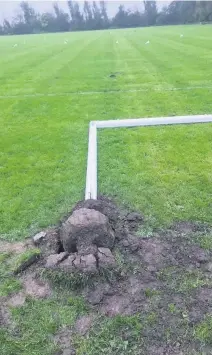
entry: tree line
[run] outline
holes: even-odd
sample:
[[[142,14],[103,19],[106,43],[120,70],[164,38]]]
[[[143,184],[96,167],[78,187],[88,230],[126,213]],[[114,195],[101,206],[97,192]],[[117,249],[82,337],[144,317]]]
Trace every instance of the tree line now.
[[[196,23],[206,23],[212,21],[212,1],[173,1],[168,5],[159,10],[156,1],[141,1],[140,9],[133,11],[124,7],[124,5],[120,5],[117,12],[113,18],[109,18],[107,8],[105,1],[94,2],[84,1],[83,6],[80,7],[78,1],[67,1],[69,13],[67,13],[59,7],[58,3],[54,2],[52,12],[37,13],[31,5],[26,1],[20,2],[20,11],[18,15],[10,21],[5,19],[0,27],[0,35],[24,34],[28,34],[50,32],[58,32],[92,30],[115,28],[123,28],[138,27],[160,25],[183,24]]]

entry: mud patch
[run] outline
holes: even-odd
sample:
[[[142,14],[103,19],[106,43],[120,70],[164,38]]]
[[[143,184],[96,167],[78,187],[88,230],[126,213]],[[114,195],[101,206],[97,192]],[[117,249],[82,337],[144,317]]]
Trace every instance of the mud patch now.
[[[153,271],[155,271],[163,267],[169,262],[170,250],[170,246],[166,243],[165,242],[155,238],[150,238],[152,239],[141,239],[140,244],[140,246],[139,255],[141,259],[146,266],[148,270]]]
[[[148,354],[155,355],[182,355],[186,354],[179,349],[180,345],[179,343],[177,346],[173,346],[169,345],[163,347],[159,346],[155,346],[148,348]]]
[[[194,327],[204,320],[207,315],[212,313],[212,248],[203,249],[198,242],[199,234],[203,235],[212,229],[199,224],[182,222],[165,231],[153,231],[150,236],[139,235],[139,226],[145,222],[144,216],[135,212],[120,210],[108,199],[101,199],[97,201],[91,200],[80,202],[76,205],[71,214],[56,228],[42,234],[42,238],[35,238],[41,250],[41,258],[39,263],[25,271],[21,278],[24,288],[24,294],[37,298],[43,298],[51,296],[51,286],[58,285],[71,289],[74,295],[83,297],[92,313],[79,318],[73,328],[62,328],[54,338],[55,343],[61,350],[60,354],[75,354],[72,342],[73,334],[80,336],[86,336],[95,322],[95,316],[100,315],[104,320],[108,317],[111,322],[116,318],[120,319],[137,316],[142,327],[140,333],[142,337],[142,355],[153,354],[187,355],[191,348],[193,353],[202,351],[203,344],[195,338]],[[48,271],[49,283],[44,283],[38,275]],[[15,305],[21,302],[21,293],[9,300]],[[66,236],[61,237],[64,224]],[[32,273],[32,268],[37,268],[36,272]],[[125,332],[126,342],[130,342]]]
[[[65,328],[61,328],[55,336],[54,339],[55,344],[61,349],[54,355],[75,355],[76,353],[72,343],[73,329],[72,329],[68,327],[63,327]]]
[[[0,328],[7,327],[5,328],[10,327],[11,323],[11,316],[8,308],[6,304],[6,300],[2,298],[0,298],[0,303],[1,301],[0,308]]]
[[[99,308],[100,312],[105,315],[111,317],[113,317],[117,315],[130,315],[134,313],[135,313],[134,305],[133,305],[129,296],[127,295],[113,295],[115,296],[106,297],[104,301],[104,304]],[[137,313],[137,308],[136,311]]]
[[[22,282],[24,289],[24,293],[27,295],[37,299],[41,298],[45,298],[50,297],[52,292],[50,287],[48,283],[43,281],[38,278],[37,278],[32,274],[33,275],[29,274],[22,277]]]
[[[96,317],[96,315],[92,314],[87,315],[83,316],[78,319],[77,320],[75,326],[75,330],[78,334],[82,336],[86,335],[89,331],[91,327],[92,327]]]
[[[198,291],[197,296],[197,300],[199,300],[199,302],[205,303],[209,306],[212,307],[212,285],[211,288],[205,287],[202,288]]]
[[[207,224],[203,224],[196,222],[185,221],[181,221],[174,224],[172,224],[174,225],[170,228],[175,231],[179,234],[186,234],[186,235],[200,231],[205,230],[207,230],[208,227]]]
[[[0,240],[0,253],[13,253],[20,254],[26,251],[27,250],[27,246],[26,243],[23,242],[11,243],[3,241]]]
[[[8,304],[11,307],[19,307],[23,306],[26,300],[26,295],[22,292],[17,293],[19,294],[15,294],[9,299]]]

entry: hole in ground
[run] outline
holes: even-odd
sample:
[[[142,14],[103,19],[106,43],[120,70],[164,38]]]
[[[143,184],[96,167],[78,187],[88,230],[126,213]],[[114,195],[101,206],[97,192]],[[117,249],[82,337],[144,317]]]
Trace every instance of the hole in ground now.
[[[65,250],[61,241],[59,239],[58,244],[58,254],[59,254],[65,251]],[[70,252],[72,253],[76,253],[78,252],[77,248],[76,243],[74,243],[71,245],[71,249]]]
[[[63,245],[61,241],[59,239],[58,244],[58,254],[64,252],[65,251]]]

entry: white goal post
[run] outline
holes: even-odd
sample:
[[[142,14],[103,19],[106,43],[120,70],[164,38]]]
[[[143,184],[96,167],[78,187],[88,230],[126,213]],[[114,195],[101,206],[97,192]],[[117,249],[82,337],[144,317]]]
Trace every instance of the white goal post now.
[[[85,196],[85,200],[90,199],[97,199],[97,128],[120,128],[144,126],[170,125],[181,124],[209,123],[212,123],[212,115],[195,115],[193,116],[183,116],[163,117],[149,118],[127,119],[116,120],[100,121],[91,121],[89,125],[89,138],[88,147],[87,166],[86,185]]]

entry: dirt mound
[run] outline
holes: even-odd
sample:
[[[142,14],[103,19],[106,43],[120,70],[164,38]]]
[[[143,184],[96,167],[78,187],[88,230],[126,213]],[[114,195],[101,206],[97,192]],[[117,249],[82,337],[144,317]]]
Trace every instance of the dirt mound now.
[[[74,211],[70,217],[63,223],[60,229],[60,239],[63,245],[65,251],[70,253],[76,251],[83,255],[89,253],[89,248],[93,249],[92,246],[111,248],[113,247],[115,237],[107,216],[106,216],[100,212],[93,209],[83,208]]]
[[[118,244],[121,240],[125,240],[125,245],[135,251],[139,246],[138,239],[129,233],[137,230],[139,224],[143,222],[143,216],[135,212],[125,214],[119,210],[111,200],[105,198],[98,200],[88,200],[77,203],[71,214],[62,221],[59,228],[51,231],[38,233],[34,238],[34,241],[41,249],[43,257],[43,263],[47,269],[52,269],[70,274],[80,274],[99,275],[107,269],[115,274],[122,272],[116,260],[114,252]]]
[[[41,256],[37,265],[31,266],[21,277],[25,289],[24,293],[11,297],[9,305],[14,306],[23,303],[26,294],[39,298],[44,297],[51,297],[51,290],[49,284],[71,288],[76,295],[83,296],[89,305],[91,313],[78,318],[74,328],[68,329],[62,329],[56,336],[55,341],[61,348],[61,354],[75,353],[70,338],[73,333],[83,336],[95,325],[96,314],[108,317],[139,315],[142,326],[141,334],[143,339],[142,348],[143,354],[180,354],[185,355],[200,351],[200,344],[193,337],[195,327],[206,319],[208,315],[212,313],[212,250],[210,242],[211,230],[208,226],[184,222],[176,224],[171,228],[164,231],[153,232],[150,236],[140,236],[138,227],[144,222],[144,217],[136,212],[120,211],[108,198],[96,201],[92,200],[80,202],[76,205],[71,214],[56,228],[45,231],[36,237],[35,243],[41,250]],[[49,279],[49,283],[44,283],[37,277],[32,277],[32,271],[37,268],[36,274]],[[6,321],[6,314],[0,314],[0,320]],[[68,337],[70,342],[66,343]]]

